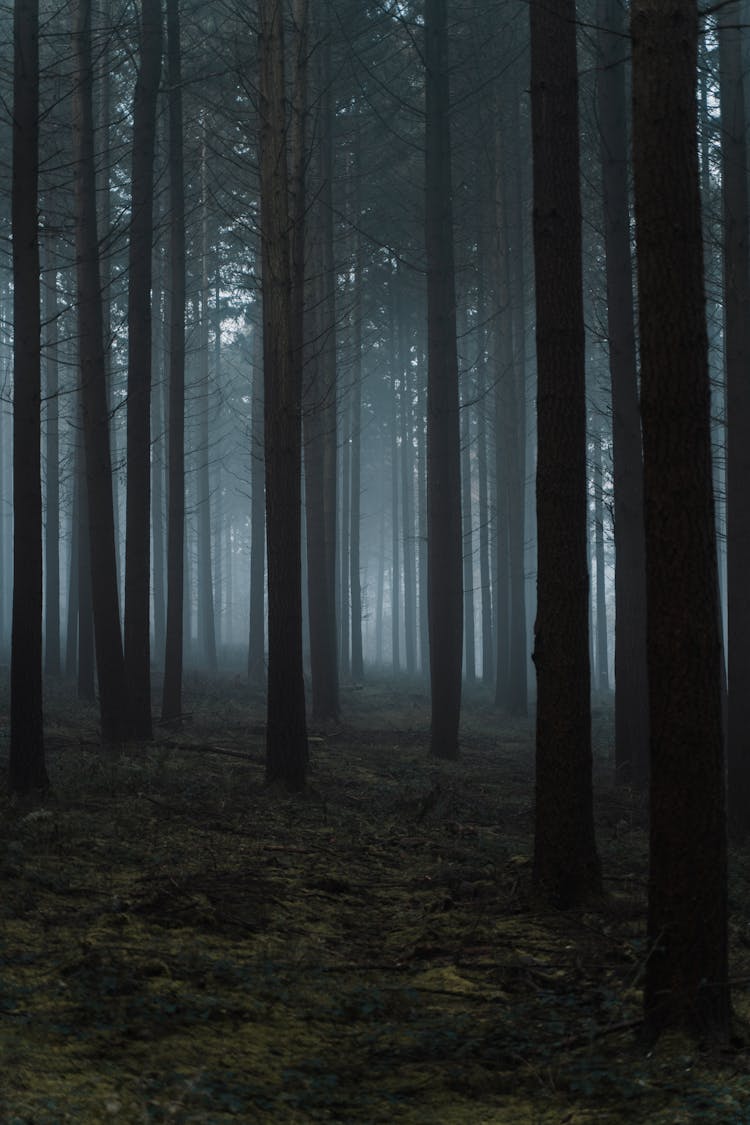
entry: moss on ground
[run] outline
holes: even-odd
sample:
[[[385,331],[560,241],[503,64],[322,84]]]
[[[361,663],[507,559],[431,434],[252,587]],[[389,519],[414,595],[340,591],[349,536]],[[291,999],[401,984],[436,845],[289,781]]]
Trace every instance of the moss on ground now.
[[[64,1123],[389,1122],[450,1124],[750,1122],[750,1080],[745,1047],[705,1052],[680,1037],[666,1038],[650,1051],[638,1039],[644,944],[646,857],[645,813],[637,795],[613,789],[606,765],[608,715],[598,714],[597,821],[608,895],[586,912],[563,915],[539,910],[530,899],[533,745],[528,726],[504,724],[480,698],[466,710],[459,763],[434,762],[426,756],[428,716],[424,696],[382,683],[345,695],[345,723],[314,732],[310,789],[294,799],[264,787],[262,712],[247,705],[241,684],[194,685],[190,721],[180,733],[109,757],[97,749],[94,715],[67,715],[62,695],[49,701],[48,747],[52,793],[40,804],[19,806],[4,795],[0,837],[0,1057],[3,1061],[0,1122],[36,1125]],[[739,1028],[750,1014],[747,989],[750,936],[750,863],[745,854],[733,856],[731,885],[734,994]]]

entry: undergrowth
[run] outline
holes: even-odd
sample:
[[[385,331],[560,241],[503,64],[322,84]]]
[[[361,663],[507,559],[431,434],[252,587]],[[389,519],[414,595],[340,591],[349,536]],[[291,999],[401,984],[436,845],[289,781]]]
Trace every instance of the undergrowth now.
[[[291,797],[263,786],[263,708],[249,705],[241,683],[195,684],[183,729],[113,756],[98,749],[94,714],[69,713],[62,693],[48,700],[47,739],[51,792],[42,803],[18,805],[2,791],[0,941],[0,1120],[5,1125],[54,1125],[58,1123],[391,1122],[478,1125],[494,1123],[750,1123],[750,1080],[742,1038],[722,1054],[670,1036],[649,1050],[638,1035],[645,948],[646,839],[644,803],[633,792],[613,789],[607,764],[610,718],[606,708],[597,711],[597,823],[607,894],[586,912],[561,914],[539,909],[530,896],[533,740],[529,725],[504,722],[480,697],[466,705],[459,763],[438,762],[427,757],[428,708],[418,685],[411,692],[383,683],[345,692],[342,723],[312,732],[310,785],[303,796]],[[734,999],[740,1036],[747,1007],[750,870],[745,853],[733,855],[731,892]]]

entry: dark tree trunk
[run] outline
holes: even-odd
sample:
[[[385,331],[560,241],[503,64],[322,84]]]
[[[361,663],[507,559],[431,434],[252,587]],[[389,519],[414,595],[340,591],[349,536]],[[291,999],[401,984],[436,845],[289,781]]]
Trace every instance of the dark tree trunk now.
[[[308,749],[302,657],[301,550],[301,385],[299,364],[292,351],[296,333],[293,321],[290,239],[289,180],[287,169],[283,26],[281,5],[275,0],[260,0],[259,9],[261,222],[263,282],[266,493],[268,572],[268,673],[266,755],[266,777],[269,782],[281,781],[288,790],[302,790],[306,779]]]
[[[353,352],[351,491],[350,518],[350,556],[351,628],[351,671],[353,680],[358,683],[364,679],[362,624],[362,601],[360,548],[361,532],[361,435],[362,413],[362,292],[364,281],[364,264],[363,241],[359,226],[362,207],[361,200],[361,127],[357,121],[355,144],[355,168],[356,196],[354,222],[356,227],[355,274],[355,288],[353,306],[354,336]]]
[[[472,501],[471,432],[469,375],[468,370],[463,373],[463,402],[461,412],[461,479],[462,521],[464,648],[464,674],[467,684],[474,684],[476,677],[474,603]],[[464,313],[461,322],[461,337],[465,340],[467,333]]]
[[[169,331],[167,515],[167,604],[163,693],[161,716],[163,721],[178,725],[182,712],[182,692],[184,604],[185,493],[184,470],[185,283],[185,216],[183,150],[183,126],[179,0],[167,0],[167,58],[169,97],[169,288],[168,313]]]
[[[487,271],[486,253],[482,250],[485,240],[481,222],[478,232],[479,256],[477,306],[477,459],[480,587],[481,599],[481,621],[482,681],[487,686],[494,686],[495,656],[492,617],[492,597],[490,553],[490,518],[488,462],[488,404],[491,400],[487,386],[487,372],[486,349],[488,335],[486,329],[488,306],[484,279]],[[478,204],[478,213],[482,212],[482,198]]]
[[[533,210],[536,301],[538,458],[537,462],[538,604],[534,654],[537,676],[536,790],[533,881],[538,894],[559,908],[576,907],[601,889],[600,867],[596,849],[593,818],[588,617],[586,426],[577,92],[576,17],[574,0],[552,0],[546,5],[531,5],[531,88],[534,177]]]
[[[263,349],[261,327],[259,322],[255,327],[254,334],[252,365],[251,471],[251,559],[250,582],[250,616],[248,662],[248,675],[252,687],[263,688],[266,682],[265,661],[265,475],[263,440]]]
[[[59,446],[59,415],[58,320],[59,310],[57,286],[57,265],[56,238],[54,232],[47,230],[45,240],[45,261],[44,316],[46,327],[45,386],[46,392],[46,484],[45,561],[45,650],[44,669],[47,676],[58,678],[61,673],[60,627],[60,499]]]
[[[153,366],[156,382],[153,388],[151,418],[153,435],[151,474],[152,502],[154,638],[155,662],[160,668],[163,664],[165,637],[165,521],[164,517],[165,443],[166,422],[165,411],[165,345],[169,345],[164,329],[163,299],[165,294],[163,256],[159,248],[155,257],[154,296],[155,321],[152,334],[152,346]],[[166,218],[162,213],[159,223]]]
[[[150,525],[151,507],[150,484],[151,439],[150,424],[152,369],[152,315],[151,302],[153,219],[153,176],[156,133],[156,109],[161,68],[162,40],[161,0],[141,0],[140,61],[133,102],[133,135],[129,253],[126,553],[124,634],[126,671],[128,679],[131,733],[138,739],[152,738],[150,659]]]
[[[427,475],[428,556],[428,588],[431,684],[431,753],[436,757],[454,758],[459,754],[458,733],[461,704],[462,640],[463,633],[459,407],[452,207],[448,43],[445,0],[427,0],[425,11],[426,114],[426,229],[428,328]]]
[[[351,675],[355,683],[361,683],[364,678],[363,643],[362,632],[362,601],[360,545],[361,491],[361,370],[355,373],[352,406],[351,502],[350,507],[350,550],[349,555],[351,610]],[[361,331],[358,327],[354,335],[357,340],[358,354],[361,350]],[[362,284],[359,276],[356,284]],[[356,360],[357,367],[361,367],[360,362]]]
[[[14,519],[13,558],[14,573],[12,626],[9,782],[11,792],[23,794],[47,787],[43,732],[42,665],[42,541],[41,436],[41,354],[40,268],[38,214],[39,114],[39,13],[37,0],[16,0],[14,9],[13,156],[12,213],[14,353],[13,368],[13,497]]]
[[[722,9],[719,16],[719,50],[721,93],[721,129],[724,226],[724,325],[726,388],[727,497],[728,697],[727,731],[729,822],[732,834],[742,840],[750,831],[750,582],[750,506],[747,501],[750,488],[750,381],[747,374],[750,357],[750,264],[748,258],[748,200],[746,128],[741,29],[739,4],[735,2]]]
[[[90,562],[91,546],[87,481],[86,476],[85,453],[83,446],[79,443],[76,449],[76,480],[78,519],[78,545],[76,582],[77,590],[77,653],[76,670],[78,699],[94,704],[96,697],[94,629],[91,566]]]
[[[650,709],[650,865],[648,921],[649,953],[645,969],[644,1003],[647,1027],[653,1033],[676,1028],[711,1038],[727,1038],[730,1010],[727,965],[727,870],[721,684],[721,655],[711,456],[710,396],[696,124],[697,5],[691,0],[636,0],[632,9],[634,178],[640,337],[646,551],[648,669]]]
[[[198,462],[196,478],[197,491],[197,638],[199,661],[213,675],[217,667],[214,593],[214,560],[212,556],[212,507],[210,477],[210,435],[209,426],[210,404],[209,369],[209,257],[207,175],[207,126],[204,114],[202,126],[201,169],[201,278],[198,304],[200,325],[197,446]]]
[[[401,573],[400,550],[401,536],[399,512],[399,458],[398,435],[398,394],[396,388],[396,374],[398,366],[397,340],[395,319],[396,315],[396,293],[393,275],[389,281],[389,334],[390,402],[390,451],[391,473],[391,563],[391,634],[392,670],[397,677],[401,669],[400,639],[401,635]]]
[[[638,397],[628,194],[628,166],[625,73],[629,45],[625,36],[624,10],[619,0],[600,0],[599,17],[598,111],[600,124],[607,296],[607,317],[612,407],[614,531],[615,539],[615,765],[618,782],[631,782],[641,788],[646,785],[648,768],[648,692],[646,667],[645,556],[643,521],[643,468]]]
[[[73,149],[75,178],[76,236],[80,369],[90,537],[90,566],[102,737],[105,742],[118,743],[129,733],[127,693],[118,597],[108,411],[105,372],[100,269],[95,196],[95,169],[92,91],[91,36],[91,0],[77,0],[74,18],[74,63],[75,67]]]
[[[415,551],[412,424],[411,394],[409,374],[411,358],[407,340],[407,301],[402,278],[401,291],[402,297],[399,315],[398,348],[401,377],[401,411],[400,415],[401,447],[400,467],[401,473],[401,497],[403,557],[403,607],[405,663],[408,675],[413,676],[417,668],[416,566]]]
[[[596,578],[596,690],[601,693],[607,693],[609,689],[608,660],[608,647],[605,574],[603,479],[602,440],[600,424],[597,424],[593,435],[594,453],[593,477]]]

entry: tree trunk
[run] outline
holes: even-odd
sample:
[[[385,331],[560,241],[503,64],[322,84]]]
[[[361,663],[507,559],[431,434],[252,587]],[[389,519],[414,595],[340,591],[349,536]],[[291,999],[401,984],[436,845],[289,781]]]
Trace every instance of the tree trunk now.
[[[635,205],[641,365],[641,410],[643,423],[649,697],[650,701],[650,866],[648,920],[649,953],[645,971],[644,1004],[647,1027],[654,1034],[677,1027],[704,1037],[727,1038],[730,1012],[727,966],[727,872],[719,617],[711,454],[710,401],[696,123],[697,7],[693,0],[636,0],[632,9]]]
[[[14,520],[13,557],[14,574],[12,620],[9,783],[11,792],[22,794],[47,787],[43,732],[42,665],[42,541],[41,440],[41,355],[40,272],[38,215],[39,114],[39,13],[37,0],[15,0],[14,9],[13,156],[12,211],[14,360],[13,365],[13,496]]]
[[[301,552],[301,385],[299,364],[292,351],[297,331],[293,325],[292,270],[289,231],[289,178],[287,170],[283,26],[282,9],[277,0],[259,0],[260,108],[260,160],[264,343],[266,497],[268,568],[268,673],[266,755],[266,777],[269,782],[281,781],[289,791],[304,788],[308,758],[308,749],[302,657]]]
[[[152,369],[152,315],[151,302],[153,222],[153,178],[156,132],[156,109],[161,68],[162,28],[160,0],[141,0],[140,63],[134,94],[130,232],[129,245],[127,458],[125,610],[124,633],[126,671],[128,679],[131,734],[140,739],[152,738],[150,659],[150,529],[151,504],[150,485],[151,434],[150,423]]]
[[[396,374],[398,365],[397,341],[395,320],[396,314],[396,294],[392,275],[389,281],[389,338],[390,348],[389,363],[391,379],[390,384],[390,407],[391,513],[392,548],[391,555],[391,634],[392,670],[397,677],[401,669],[400,639],[401,635],[401,576],[400,547],[401,535],[399,513],[399,457],[398,434],[398,394],[396,388]]]
[[[46,355],[45,360],[46,392],[46,486],[45,559],[45,650],[44,669],[47,676],[58,678],[61,674],[60,631],[60,549],[59,409],[58,326],[59,309],[57,287],[57,261],[55,232],[48,230],[45,237],[45,260],[44,317],[46,328]]]
[[[262,689],[266,683],[265,656],[265,475],[263,439],[263,350],[261,326],[259,322],[254,328],[253,339],[252,376],[251,457],[251,539],[250,582],[250,614],[248,664],[248,675],[251,686]]]
[[[185,516],[184,444],[185,308],[185,216],[183,150],[183,126],[179,0],[166,0],[167,34],[167,71],[169,94],[168,155],[169,177],[169,280],[168,321],[169,325],[167,515],[167,599],[164,674],[161,717],[163,722],[179,724],[182,707]]]
[[[427,481],[428,548],[428,587],[431,683],[431,754],[452,759],[458,756],[458,732],[461,705],[462,641],[463,633],[459,407],[451,177],[450,108],[446,0],[427,0],[425,13],[426,107],[426,232],[428,324]]]
[[[364,677],[362,622],[362,600],[360,547],[361,535],[361,437],[362,415],[362,292],[364,281],[363,241],[359,226],[362,208],[361,199],[361,127],[358,120],[356,127],[355,148],[355,173],[356,193],[354,221],[356,229],[355,270],[355,287],[353,303],[353,319],[354,329],[352,386],[352,420],[351,424],[352,444],[351,467],[350,540],[351,646],[351,672],[354,683],[361,683]]]
[[[474,684],[476,677],[474,602],[472,502],[471,443],[470,402],[471,397],[468,370],[463,373],[463,403],[461,413],[461,477],[462,499],[462,529],[464,620],[464,674],[467,684]],[[467,334],[465,313],[463,313],[461,324],[461,338],[466,339]]]
[[[152,341],[153,369],[157,377],[152,396],[152,429],[154,433],[151,470],[153,559],[153,592],[154,618],[153,623],[154,645],[157,666],[161,667],[163,662],[165,639],[165,518],[164,491],[166,418],[165,413],[165,345],[168,353],[168,339],[165,332],[163,307],[165,295],[163,256],[158,249],[155,261],[156,266],[154,284],[154,307],[156,315]]]
[[[208,226],[206,122],[204,114],[202,125],[201,168],[201,279],[199,303],[200,329],[198,416],[197,521],[197,594],[198,616],[197,624],[199,661],[206,670],[215,675],[217,666],[212,547],[212,510],[210,480],[210,435],[209,426],[210,404],[209,373],[209,280],[208,267],[209,259]]]
[[[739,4],[734,2],[719,13],[719,50],[721,93],[721,129],[724,226],[724,323],[726,390],[727,499],[728,691],[727,731],[729,822],[732,835],[743,840],[750,831],[750,590],[747,579],[750,562],[750,512],[747,501],[750,484],[750,444],[747,439],[750,422],[750,383],[747,376],[750,357],[750,326],[747,319],[750,302],[750,264],[748,258],[748,206],[747,155],[741,27]]]
[[[531,6],[531,90],[534,175],[533,211],[536,302],[538,458],[537,462],[538,602],[534,654],[537,676],[536,792],[533,882],[538,894],[558,908],[576,907],[601,890],[601,875],[594,837],[588,631],[586,420],[577,93],[576,17],[574,0],[551,0],[549,4]]]
[[[105,742],[118,743],[129,731],[127,693],[118,597],[108,411],[106,390],[99,253],[95,197],[95,163],[93,133],[91,46],[91,0],[77,0],[74,17],[74,63],[75,67],[73,149],[75,176],[76,234],[80,367],[90,538],[90,566],[102,737]]]
[[[594,452],[594,473],[593,478],[596,581],[596,690],[601,693],[609,693],[608,656],[608,645],[605,572],[603,480],[602,445],[601,426],[598,421],[593,434]]]
[[[618,782],[630,782],[641,788],[646,785],[648,768],[648,691],[646,665],[645,560],[643,509],[642,453],[638,397],[628,194],[626,99],[625,95],[627,42],[624,25],[624,9],[618,0],[600,0],[599,15],[598,111],[600,124],[607,296],[607,318],[612,404],[613,480],[615,554],[615,765]]]

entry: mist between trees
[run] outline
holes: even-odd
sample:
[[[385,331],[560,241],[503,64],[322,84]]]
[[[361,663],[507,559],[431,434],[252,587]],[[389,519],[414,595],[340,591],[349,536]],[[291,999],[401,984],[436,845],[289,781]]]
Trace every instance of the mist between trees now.
[[[2,97],[0,211],[5,250],[0,263],[0,647],[11,665],[11,790],[44,790],[43,681],[63,677],[100,707],[102,741],[150,740],[154,721],[180,727],[184,669],[243,678],[267,699],[267,778],[295,791],[306,786],[308,726],[340,716],[340,685],[388,672],[430,685],[432,755],[458,756],[460,707],[489,696],[503,715],[536,714],[535,888],[548,903],[575,908],[602,888],[591,807],[591,693],[615,705],[614,765],[619,783],[651,788],[652,864],[646,1013],[649,1024],[728,1034],[724,741],[729,749],[731,825],[741,838],[750,824],[750,631],[748,495],[746,34],[736,2],[701,20],[691,1],[618,3],[353,0],[169,0],[19,1],[0,7]],[[679,53],[671,12],[689,49]]]

